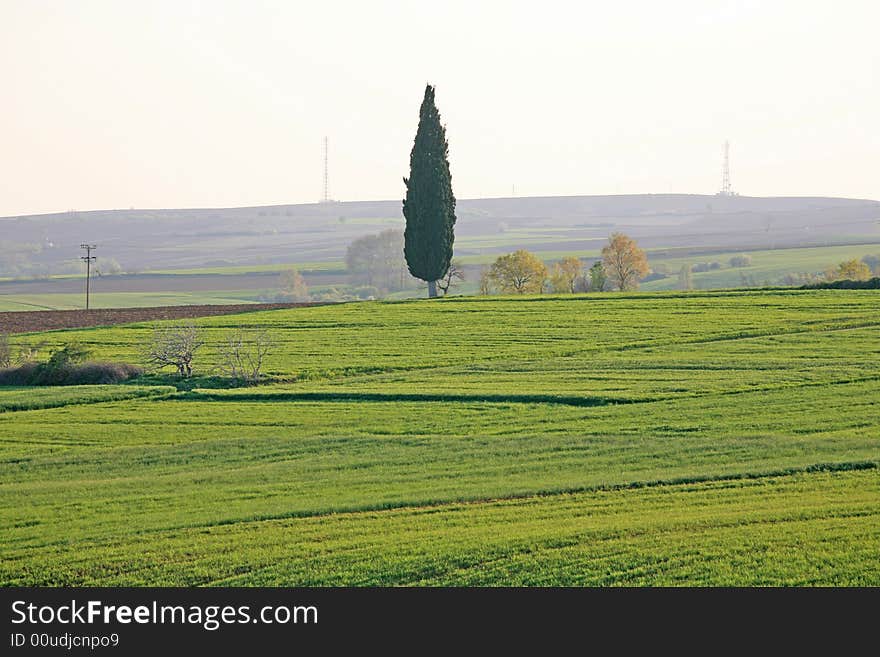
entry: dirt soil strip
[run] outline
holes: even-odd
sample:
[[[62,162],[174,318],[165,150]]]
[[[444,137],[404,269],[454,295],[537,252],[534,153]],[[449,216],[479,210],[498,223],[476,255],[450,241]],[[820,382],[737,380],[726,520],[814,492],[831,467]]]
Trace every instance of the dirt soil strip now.
[[[259,304],[207,305],[195,305],[155,307],[79,310],[60,310],[0,312],[0,333],[9,334],[35,332],[59,329],[105,326],[157,320],[166,320],[192,318],[268,310],[324,305],[320,303],[265,303]]]

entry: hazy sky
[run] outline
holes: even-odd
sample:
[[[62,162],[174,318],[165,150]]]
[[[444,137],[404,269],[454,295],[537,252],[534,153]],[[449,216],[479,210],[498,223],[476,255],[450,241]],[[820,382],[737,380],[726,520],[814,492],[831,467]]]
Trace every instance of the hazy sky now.
[[[233,206],[317,201],[322,191],[322,138],[330,137],[331,196],[343,200],[401,198],[425,82],[437,85],[437,103],[447,125],[454,190],[460,197],[544,195],[639,193],[715,193],[720,186],[721,144],[730,139],[733,188],[746,195],[826,195],[880,198],[880,1],[860,1],[540,1],[390,2],[378,1],[81,1],[0,0],[0,215],[100,208]]]

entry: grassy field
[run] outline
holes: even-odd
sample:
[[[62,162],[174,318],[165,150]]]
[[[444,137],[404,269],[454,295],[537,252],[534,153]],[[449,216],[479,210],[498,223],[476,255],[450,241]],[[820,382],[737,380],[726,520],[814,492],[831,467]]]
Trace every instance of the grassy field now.
[[[857,245],[751,251],[746,252],[753,260],[748,267],[730,267],[728,260],[739,252],[685,257],[651,257],[651,265],[664,264],[671,273],[670,278],[643,283],[642,290],[669,290],[677,288],[677,274],[682,266],[715,261],[722,263],[722,269],[705,272],[696,272],[692,274],[694,286],[699,289],[742,287],[742,275],[749,277],[758,285],[768,282],[778,285],[787,274],[808,273],[820,273],[846,260],[859,259],[868,254],[880,254],[880,244],[863,244]]]
[[[880,584],[880,437],[876,410],[880,399],[880,297],[870,291],[815,291],[654,293],[345,304],[199,319],[208,341],[196,366],[208,374],[217,358],[214,346],[235,326],[269,328],[277,344],[267,366],[274,382],[249,388],[217,389],[209,377],[178,390],[145,379],[117,387],[0,391],[0,520],[2,524],[0,582],[7,584],[332,585],[671,584]],[[100,357],[134,361],[153,328],[146,324],[17,336],[12,343],[82,341]]]

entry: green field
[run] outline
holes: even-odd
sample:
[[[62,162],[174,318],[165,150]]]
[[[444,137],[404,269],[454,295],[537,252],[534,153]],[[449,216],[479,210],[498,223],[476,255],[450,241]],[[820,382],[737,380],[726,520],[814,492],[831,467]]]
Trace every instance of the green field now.
[[[752,259],[751,265],[741,268],[729,266],[729,259],[740,252],[681,257],[652,256],[651,265],[664,264],[672,275],[666,279],[647,282],[642,285],[643,290],[675,290],[678,284],[677,274],[682,266],[715,261],[722,263],[722,269],[705,272],[696,272],[692,274],[694,287],[701,289],[743,287],[741,275],[749,276],[758,286],[767,282],[777,286],[787,274],[810,273],[820,273],[846,260],[855,259],[859,260],[865,255],[880,254],[880,243],[856,245],[745,251]]]
[[[601,294],[572,297],[479,298],[335,305],[197,319],[209,341],[196,365],[207,374],[224,333],[238,326],[268,328],[277,344],[267,366],[273,382],[248,388],[170,387],[151,387],[149,378],[127,385],[0,391],[0,512],[3,584],[260,585],[573,585],[880,584],[880,390],[880,298],[874,291],[788,291]],[[136,360],[153,327],[144,324],[13,337],[13,343],[82,341],[101,359]]]

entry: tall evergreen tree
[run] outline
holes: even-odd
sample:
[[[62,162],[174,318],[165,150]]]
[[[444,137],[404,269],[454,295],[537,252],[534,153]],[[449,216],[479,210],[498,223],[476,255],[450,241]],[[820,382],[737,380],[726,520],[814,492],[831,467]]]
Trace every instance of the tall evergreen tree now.
[[[406,219],[404,251],[410,274],[428,283],[429,297],[437,296],[436,282],[445,276],[450,265],[453,253],[455,214],[455,198],[452,191],[445,127],[441,124],[439,112],[434,101],[435,89],[427,84],[420,110],[420,119],[410,159],[410,177],[403,180],[408,190],[403,205],[403,213]]]

